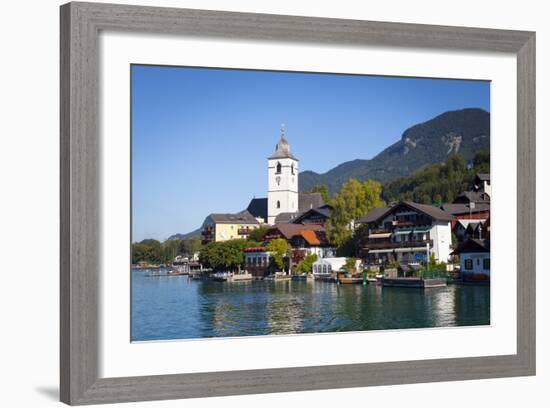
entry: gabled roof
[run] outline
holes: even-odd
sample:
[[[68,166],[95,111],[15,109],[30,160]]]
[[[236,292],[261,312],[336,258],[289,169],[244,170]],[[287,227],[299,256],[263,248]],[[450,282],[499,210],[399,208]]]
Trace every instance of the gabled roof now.
[[[452,221],[452,216],[439,208],[431,205],[422,204],[406,201],[402,203],[427,215],[436,220],[441,221]]]
[[[210,218],[214,223],[219,224],[236,224],[240,223],[249,224],[259,224],[255,217],[246,210],[241,212],[233,214],[229,213],[212,213],[206,218]]]
[[[409,201],[402,201],[389,208],[380,208],[374,209],[366,215],[358,220],[361,223],[367,223],[376,222],[384,218],[391,213],[397,208],[401,206],[404,206],[421,213],[437,221],[452,221],[452,216],[439,208],[434,206],[416,203]]]
[[[470,209],[469,205],[464,203],[442,204],[440,208],[444,211],[452,215],[456,215],[467,214],[471,213],[474,214],[476,213],[490,211],[490,203],[488,202],[486,203],[475,203],[474,208]]]
[[[320,240],[317,236],[316,231],[308,230],[302,230],[301,229],[300,234],[308,244],[312,246],[316,246],[321,245],[321,241]]]
[[[454,199],[453,203],[465,203],[469,202],[480,203],[490,203],[490,197],[487,193],[479,191],[465,191],[460,194]]]
[[[292,220],[293,223],[301,223],[303,219],[304,219],[311,215],[319,215],[326,219],[328,219],[332,210],[332,207],[328,205],[327,205],[322,206],[317,208],[313,208],[299,215],[293,219]]]
[[[278,232],[286,239],[290,240],[294,235],[300,235],[301,231],[305,231],[309,230],[314,231],[325,231],[325,227],[315,224],[306,224],[304,225],[300,224],[286,223],[278,224],[270,228],[265,236],[273,235]]]
[[[279,213],[275,218],[275,224],[284,224],[294,222],[294,220],[301,216],[303,214],[299,212],[282,212],[284,213]]]
[[[490,252],[490,241],[485,239],[469,239],[463,243],[456,249],[450,255],[457,255],[461,253],[485,253]]]
[[[268,202],[267,198],[253,198],[250,202],[246,210],[250,213],[257,218],[263,218],[267,222],[268,212]]]
[[[304,212],[310,210],[308,209],[323,207],[325,203],[321,194],[319,193],[299,193],[299,197],[298,210],[300,212]]]
[[[364,216],[359,219],[358,222],[361,223],[369,223],[377,221],[383,215],[387,214],[391,208],[389,207],[384,207],[382,208],[376,208],[372,210]]]

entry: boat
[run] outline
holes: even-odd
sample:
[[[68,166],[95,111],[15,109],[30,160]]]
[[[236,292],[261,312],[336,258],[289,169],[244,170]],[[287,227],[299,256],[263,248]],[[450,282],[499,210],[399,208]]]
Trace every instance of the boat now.
[[[342,277],[338,278],[338,283],[343,284],[362,284],[363,282],[363,278],[357,277]]]
[[[226,272],[217,272],[211,275],[212,280],[220,282],[224,282],[231,278],[233,275],[232,273]]]

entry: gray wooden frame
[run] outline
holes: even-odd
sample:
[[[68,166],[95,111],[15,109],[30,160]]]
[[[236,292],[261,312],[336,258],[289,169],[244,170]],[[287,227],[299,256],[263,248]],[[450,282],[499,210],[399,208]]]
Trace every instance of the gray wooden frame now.
[[[535,371],[535,33],[531,32],[287,16],[87,3],[69,3],[61,7],[61,117],[61,236],[60,375],[61,401],[70,404],[87,404],[308,390],[533,375]],[[513,355],[381,363],[342,365],[118,378],[98,378],[98,293],[100,235],[98,213],[99,202],[98,67],[98,34],[101,30],[124,31],[280,41],[340,44],[357,46],[372,45],[514,53],[517,57],[517,181],[518,240],[517,245],[517,354]]]

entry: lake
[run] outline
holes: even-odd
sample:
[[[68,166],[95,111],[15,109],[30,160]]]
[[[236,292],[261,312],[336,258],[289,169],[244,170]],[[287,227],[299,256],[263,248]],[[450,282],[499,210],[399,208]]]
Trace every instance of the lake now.
[[[474,286],[452,285],[442,288],[421,289],[405,288],[391,288],[374,285],[339,285],[327,282],[265,281],[233,282],[195,281],[185,276],[148,276],[151,272],[143,270],[132,270],[132,341],[138,341],[308,333],[461,326],[490,325],[490,288],[486,286]]]

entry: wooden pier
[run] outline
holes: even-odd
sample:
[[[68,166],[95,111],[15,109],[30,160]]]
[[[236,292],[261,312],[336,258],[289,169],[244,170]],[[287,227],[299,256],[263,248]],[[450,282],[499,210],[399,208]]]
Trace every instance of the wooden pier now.
[[[443,287],[447,286],[447,280],[444,278],[426,278],[426,279],[414,277],[403,277],[399,278],[398,277],[394,278],[382,278],[382,285],[385,287],[398,287],[421,288],[426,288]]]

